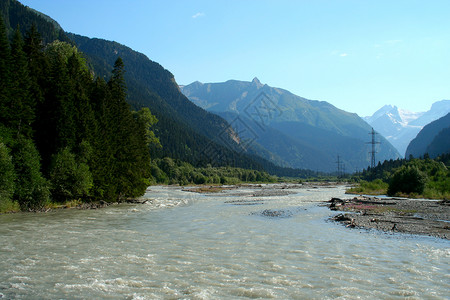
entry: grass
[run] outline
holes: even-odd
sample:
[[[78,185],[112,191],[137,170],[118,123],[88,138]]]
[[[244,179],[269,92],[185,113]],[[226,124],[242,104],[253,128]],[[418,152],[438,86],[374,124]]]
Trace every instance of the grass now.
[[[57,209],[72,208],[80,206],[82,204],[82,200],[71,200],[63,203],[51,202],[46,203],[42,209],[42,211],[45,211],[53,209]],[[9,213],[13,213],[20,212],[21,210],[20,206],[17,201],[13,201],[10,200],[6,201],[0,201],[0,214]]]
[[[73,208],[81,205],[83,201],[76,199],[74,200],[67,201],[63,203],[49,202],[49,203],[45,205],[44,209],[54,209],[69,208]]]
[[[359,203],[348,203],[350,204],[345,204],[344,209],[344,210],[353,211],[369,211],[376,214],[382,214],[391,212],[400,215],[410,215],[418,212],[416,211],[418,210],[410,209],[403,209],[394,207],[379,205],[370,205]]]
[[[377,195],[383,195],[387,193],[388,185],[388,183],[386,183],[379,179],[369,182],[365,181],[361,181],[357,186],[351,188],[346,191],[346,194],[356,194]]]
[[[448,191],[444,190],[444,191],[436,189],[432,187],[426,187],[423,193],[423,198],[430,199],[450,199],[450,191]]]
[[[404,193],[399,193],[395,194],[395,197],[400,197],[416,199],[432,199],[441,200],[450,199],[450,192],[446,191],[439,190],[431,187],[425,187],[424,191],[422,194],[414,193],[408,193],[410,194]]]
[[[14,201],[8,200],[6,201],[1,201],[0,204],[0,213],[9,213],[18,212],[20,211],[20,207],[18,203]]]

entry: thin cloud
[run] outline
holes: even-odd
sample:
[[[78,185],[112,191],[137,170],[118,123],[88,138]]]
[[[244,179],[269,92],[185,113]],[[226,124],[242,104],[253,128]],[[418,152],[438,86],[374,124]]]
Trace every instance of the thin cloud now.
[[[403,40],[397,39],[395,40],[387,40],[383,41],[380,43],[374,44],[374,47],[377,48],[381,48],[387,46],[397,45],[398,44],[403,43]]]
[[[345,52],[341,52],[336,50],[333,50],[331,53],[332,56],[334,56],[347,57],[349,54]]]
[[[204,17],[206,15],[202,12],[199,12],[195,14],[191,17],[195,19],[200,17]]]
[[[402,40],[387,40],[383,42],[386,44],[396,44],[401,43],[404,41]]]

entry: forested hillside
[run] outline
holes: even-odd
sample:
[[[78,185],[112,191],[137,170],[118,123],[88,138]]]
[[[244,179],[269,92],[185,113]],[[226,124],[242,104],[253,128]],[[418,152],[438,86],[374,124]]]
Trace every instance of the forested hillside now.
[[[450,154],[450,126],[448,127],[443,129],[437,134],[433,140],[428,146],[426,150],[426,154],[427,153],[432,157],[436,157],[444,153]]]
[[[49,17],[43,14],[23,5],[15,0],[2,0],[0,3],[0,14],[5,24],[8,38],[12,38],[15,30],[18,26],[23,36],[30,27],[34,24],[41,37],[43,43],[46,44],[58,40],[66,42],[71,42],[58,23]]]
[[[8,5],[4,5],[2,13],[7,16],[20,14],[22,18],[16,18],[16,23],[10,21],[11,26],[19,26],[23,34],[30,19],[35,20],[38,31],[43,30],[46,37],[43,42],[52,41],[56,38],[75,44],[69,37],[74,39],[81,49],[90,69],[94,74],[107,80],[115,60],[120,55],[125,65],[125,80],[127,87],[127,101],[133,109],[137,110],[148,106],[159,121],[153,129],[161,144],[150,145],[150,153],[152,158],[170,157],[188,162],[195,166],[204,166],[211,164],[218,166],[223,166],[227,165],[260,170],[264,169],[270,173],[285,176],[310,176],[311,171],[280,167],[254,154],[245,151],[232,127],[223,119],[194,105],[180,92],[172,74],[157,63],[150,60],[144,55],[118,43],[99,39],[91,39],[77,35],[64,33],[60,26],[51,18],[24,6],[14,0],[8,0]]]
[[[16,30],[10,43],[4,21],[0,20],[0,157],[1,163],[0,204],[3,208],[18,204],[21,209],[41,209],[50,201],[62,202],[75,199],[87,201],[95,199],[114,201],[143,194],[151,179],[148,145],[152,140],[148,139],[150,126],[156,121],[147,108],[133,113],[126,101],[126,87],[124,79],[124,65],[121,59],[117,58],[107,81],[92,76],[83,57],[75,46],[57,40],[45,46],[35,25],[27,30],[24,40],[20,31]]]
[[[58,203],[104,200],[113,201],[141,195],[150,183],[230,183],[236,181],[273,180],[263,169],[278,174],[299,177],[311,176],[312,172],[278,167],[259,157],[246,154],[239,144],[240,139],[226,121],[195,106],[180,93],[171,73],[141,54],[117,43],[100,40],[91,40],[77,36],[89,45],[90,54],[82,53],[54,20],[13,0],[1,3],[1,14],[6,20],[1,20],[0,65],[0,211],[21,210],[39,210]],[[244,167],[255,171],[233,168],[210,169],[214,166]],[[119,54],[123,54],[130,66],[123,62]]]
[[[118,43],[99,39],[93,39],[73,34],[68,34],[87,56],[88,61],[98,76],[106,76],[108,68],[113,64],[115,57],[121,56],[127,66],[125,77],[128,88],[128,101],[134,108],[150,107],[159,121],[155,128],[155,133],[160,139],[163,148],[152,148],[152,157],[161,157],[168,156],[190,162],[196,165],[201,161],[205,163],[210,163],[211,158],[204,154],[206,148],[213,147],[213,152],[219,152],[222,161],[213,162],[219,165],[230,163],[249,168],[262,168],[247,157],[238,155],[235,151],[239,150],[239,146],[231,137],[232,132],[228,134],[229,126],[225,120],[196,106],[186,99],[179,91],[172,74],[157,63],[150,60],[144,55]],[[225,140],[215,139],[222,131],[227,133],[222,135]]]
[[[417,157],[424,156],[427,152],[431,157],[436,157],[441,154],[450,152],[450,143],[448,138],[449,134],[450,124],[450,113],[445,116],[434,121],[425,126],[409,144],[406,153],[406,157],[412,156]]]
[[[86,55],[88,62],[94,71],[101,76],[105,76],[115,57],[122,57],[127,67],[125,77],[128,88],[128,102],[135,108],[150,107],[152,112],[159,120],[154,127],[154,131],[161,143],[162,147],[151,147],[151,158],[160,158],[169,157],[187,162],[198,167],[204,167],[209,164],[215,166],[229,166],[266,171],[272,174],[283,176],[306,177],[313,175],[311,171],[278,166],[264,158],[260,157],[260,153],[256,151],[247,151],[245,141],[237,134],[226,120],[195,105],[184,96],[179,89],[172,74],[157,63],[152,61],[146,56],[118,43],[95,38],[93,39],[70,33],[68,35]]]

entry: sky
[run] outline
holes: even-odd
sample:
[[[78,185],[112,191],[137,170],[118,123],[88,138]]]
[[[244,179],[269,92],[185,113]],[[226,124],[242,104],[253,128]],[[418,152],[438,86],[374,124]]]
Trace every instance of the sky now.
[[[326,101],[341,109],[363,116],[371,115],[382,106],[389,104],[415,112],[428,111],[434,102],[450,98],[450,0],[444,0],[270,0],[119,0],[22,0],[21,3],[44,13],[56,20],[67,31],[82,35],[116,41],[144,54],[170,71],[181,86],[195,82],[223,82],[231,79],[249,81],[256,77],[264,84],[285,89],[306,99]]]

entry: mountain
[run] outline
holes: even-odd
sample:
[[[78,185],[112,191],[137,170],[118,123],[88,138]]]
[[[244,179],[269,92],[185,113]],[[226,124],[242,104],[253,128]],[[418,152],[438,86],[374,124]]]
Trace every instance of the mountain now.
[[[189,162],[195,165],[202,166],[207,164],[218,165],[229,165],[260,170],[264,169],[272,174],[284,176],[298,176],[308,171],[294,170],[280,164],[276,165],[260,155],[264,151],[247,151],[244,143],[239,135],[226,120],[219,116],[209,112],[189,101],[187,97],[182,94],[172,74],[157,63],[152,61],[142,53],[137,52],[126,46],[119,43],[96,38],[90,38],[67,32],[68,36],[86,56],[88,61],[97,75],[104,77],[108,76],[108,71],[117,57],[121,57],[125,65],[125,78],[128,89],[128,101],[134,108],[149,107],[159,121],[154,127],[155,133],[161,142],[163,148],[153,148],[151,152],[152,157],[162,157],[167,156]]]
[[[149,107],[151,111],[159,120],[152,129],[162,144],[162,148],[153,146],[150,150],[152,158],[161,158],[167,156],[189,162],[197,166],[205,166],[209,164],[221,166],[225,165],[260,170],[264,169],[273,174],[285,176],[308,176],[312,172],[307,171],[280,167],[256,155],[246,152],[243,148],[239,137],[226,120],[193,104],[181,93],[171,73],[156,62],[152,61],[144,55],[118,43],[101,39],[92,39],[64,31],[58,23],[50,17],[23,5],[15,0],[5,0],[0,2],[0,14],[5,20],[6,27],[11,39],[14,28],[19,27],[24,36],[31,26],[35,25],[42,38],[44,46],[56,40],[63,41],[76,46],[82,51],[94,76],[98,76],[108,80],[116,59],[120,56],[125,64],[125,80],[127,88],[127,101],[133,109],[137,110],[143,107]]]
[[[445,153],[447,154],[450,153],[450,127],[449,127],[442,129],[428,146],[426,150],[426,154],[427,153],[433,158]]]
[[[5,23],[6,29],[7,27],[9,37],[11,38],[15,29],[19,26],[22,33],[24,35],[26,31],[30,28],[32,24],[35,24],[38,32],[39,32],[44,43],[49,43],[57,39],[61,41],[70,42],[64,31],[58,23],[48,16],[42,13],[23,5],[19,2],[15,0],[2,0],[0,3],[0,14]]]
[[[192,103],[180,92],[172,74],[157,63],[150,60],[145,55],[135,51],[124,45],[114,42],[96,38],[90,38],[70,33],[69,37],[86,56],[96,74],[102,77],[107,77],[109,70],[117,57],[121,57],[124,62],[126,71],[125,78],[128,90],[127,100],[134,108],[149,107],[159,120],[156,126],[155,131],[163,146],[163,151],[168,151],[172,157],[192,162],[198,157],[211,140],[230,127],[225,120],[200,108]],[[232,134],[223,134],[224,144],[232,148],[237,148],[236,144],[232,139]]]
[[[420,115],[417,119],[413,120],[409,123],[410,125],[419,126],[424,126],[444,116],[450,112],[450,100],[442,100],[436,102],[432,104],[430,110]]]
[[[390,105],[385,105],[377,111],[371,116],[363,118],[365,121],[381,134],[403,155],[410,142],[414,139],[423,127],[431,122],[440,118],[450,112],[450,100],[443,100],[434,103],[429,111],[425,112],[412,112]]]
[[[411,155],[414,157],[423,157],[427,152],[431,157],[435,157],[441,154],[446,153],[450,153],[450,112],[447,115],[434,121],[423,127],[423,128],[419,133],[416,138],[413,139],[407,148],[406,153],[407,158]]]
[[[239,166],[241,163],[252,162],[247,165],[257,166],[252,160],[247,158],[240,158],[240,154],[235,150],[240,148],[233,142],[233,133],[223,134],[222,139],[218,140],[221,145],[211,140],[220,133],[226,131],[230,126],[225,120],[194,105],[180,92],[172,74],[157,63],[150,60],[146,56],[118,43],[99,39],[92,39],[78,35],[65,32],[56,21],[45,15],[21,4],[14,0],[1,1],[1,15],[5,18],[8,30],[12,32],[14,28],[19,27],[25,35],[31,24],[35,24],[45,44],[50,43],[56,39],[74,44],[83,52],[95,75],[108,80],[115,61],[120,55],[125,65],[125,79],[127,87],[127,100],[133,109],[138,109],[148,106],[159,121],[154,129],[161,142],[163,149],[152,149],[153,157],[168,155],[172,157],[195,163],[200,160],[204,149],[208,146],[221,153],[224,159],[235,161]]]
[[[355,114],[343,111],[324,101],[309,100],[293,94],[287,90],[271,87],[255,78],[251,82],[232,80],[220,83],[204,83],[196,82],[180,87],[181,91],[194,103],[209,111],[220,115],[229,121],[232,126],[236,123],[243,123],[251,135],[252,144],[264,149],[273,156],[278,158],[286,165],[296,168],[316,168],[322,171],[336,171],[336,160],[338,154],[348,171],[365,168],[370,164],[369,148],[366,144],[369,140],[371,127]],[[398,153],[383,137],[379,137],[381,144],[377,158],[382,160],[400,157]]]

